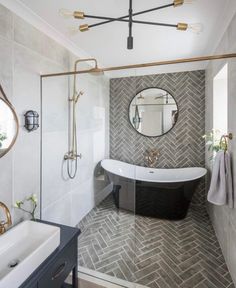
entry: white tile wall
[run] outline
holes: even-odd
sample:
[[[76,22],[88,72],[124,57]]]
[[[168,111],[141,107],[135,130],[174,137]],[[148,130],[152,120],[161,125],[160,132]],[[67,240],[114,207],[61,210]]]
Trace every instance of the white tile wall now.
[[[7,204],[11,210],[15,223],[21,220],[25,215],[13,208],[14,201],[22,199],[31,193],[35,193],[40,197],[40,129],[31,133],[27,132],[24,128],[24,114],[27,110],[32,109],[40,113],[40,74],[55,72],[67,71],[76,57],[70,53],[63,47],[50,38],[33,27],[1,5],[0,6],[0,82],[15,108],[20,121],[19,137],[11,152],[0,159],[0,200]],[[96,195],[93,174],[93,170],[97,162],[103,158],[108,148],[108,136],[105,140],[108,130],[108,85],[104,77],[95,79],[90,77],[79,80],[79,84],[86,93],[81,99],[78,110],[79,132],[79,148],[84,157],[79,165],[79,172],[76,181],[69,181],[65,175],[65,165],[63,157],[68,148],[67,144],[68,136],[67,129],[68,121],[68,79],[63,77],[46,79],[44,87],[43,125],[43,163],[47,163],[43,167],[43,210],[44,218],[66,224],[75,224],[94,206]]]
[[[13,14],[7,9],[3,7],[1,7],[0,12],[0,35],[4,37],[6,39],[12,39],[13,37]]]

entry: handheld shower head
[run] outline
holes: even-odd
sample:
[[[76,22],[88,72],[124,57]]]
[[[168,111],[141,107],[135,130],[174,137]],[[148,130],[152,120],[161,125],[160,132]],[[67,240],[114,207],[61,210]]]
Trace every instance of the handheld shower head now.
[[[69,99],[69,101],[75,103],[75,105],[78,101],[80,97],[81,96],[85,93],[82,91],[79,92],[79,93],[76,91],[75,90],[73,97]]]
[[[80,93],[76,92],[75,98],[74,96],[74,100],[75,104],[77,103],[80,97],[81,96],[85,93],[82,91],[78,92]]]
[[[75,97],[74,102],[75,100],[75,105],[78,101],[79,97],[78,93]]]

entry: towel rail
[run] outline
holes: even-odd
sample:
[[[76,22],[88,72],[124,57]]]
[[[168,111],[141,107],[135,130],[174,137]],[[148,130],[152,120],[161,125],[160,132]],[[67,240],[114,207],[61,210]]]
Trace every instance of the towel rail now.
[[[230,133],[227,135],[222,135],[220,141],[220,149],[222,149],[226,152],[228,149],[228,140],[232,140],[233,139],[233,135],[234,134]]]

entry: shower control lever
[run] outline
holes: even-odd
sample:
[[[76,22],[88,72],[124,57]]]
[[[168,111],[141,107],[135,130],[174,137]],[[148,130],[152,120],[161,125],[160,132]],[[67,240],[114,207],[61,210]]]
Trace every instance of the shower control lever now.
[[[79,154],[75,154],[72,152],[70,152],[64,155],[64,160],[76,160],[76,158],[80,158],[81,159],[82,158],[82,154],[81,153]]]
[[[82,158],[82,154],[81,153],[77,155],[76,156],[76,157],[81,159]]]

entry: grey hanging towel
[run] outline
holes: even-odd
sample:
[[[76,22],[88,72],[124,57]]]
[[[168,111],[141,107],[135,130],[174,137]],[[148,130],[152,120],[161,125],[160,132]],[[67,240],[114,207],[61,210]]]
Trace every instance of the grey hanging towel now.
[[[229,205],[230,208],[233,208],[234,204],[232,176],[232,173],[230,160],[230,156],[228,152],[221,151],[216,154],[214,165],[213,169],[211,181],[210,188],[208,192],[208,198],[207,196],[208,201],[216,205]]]

